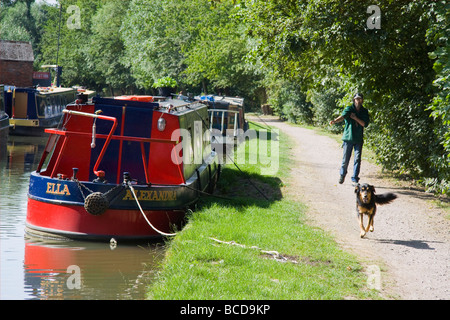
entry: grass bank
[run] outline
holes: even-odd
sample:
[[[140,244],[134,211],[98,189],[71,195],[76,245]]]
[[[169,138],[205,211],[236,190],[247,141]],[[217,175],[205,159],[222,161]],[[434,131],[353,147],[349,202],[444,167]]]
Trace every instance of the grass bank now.
[[[321,230],[307,225],[304,221],[305,206],[301,203],[283,198],[283,189],[290,187],[284,185],[283,181],[290,173],[289,169],[290,157],[289,138],[281,132],[280,136],[271,136],[279,142],[278,175],[261,175],[261,168],[269,166],[262,156],[257,158],[262,161],[255,163],[238,164],[242,172],[232,164],[227,164],[223,169],[216,194],[226,196],[232,200],[208,197],[202,198],[198,209],[189,218],[189,223],[178,235],[167,243],[168,249],[163,265],[154,282],[148,290],[148,299],[222,300],[255,299],[342,299],[350,297],[358,299],[378,298],[377,292],[368,290],[366,284],[367,277],[355,257],[341,250],[331,237]],[[234,157],[244,156],[248,159],[253,159],[255,149],[248,143],[240,146]],[[272,141],[267,155],[271,157],[275,145]],[[263,128],[253,124],[251,128],[263,133]],[[257,141],[262,142],[260,134]]]

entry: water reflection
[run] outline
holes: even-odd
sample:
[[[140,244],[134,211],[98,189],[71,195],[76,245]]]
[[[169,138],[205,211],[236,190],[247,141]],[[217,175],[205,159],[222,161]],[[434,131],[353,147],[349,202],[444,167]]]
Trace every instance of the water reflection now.
[[[2,163],[5,165],[7,170],[12,171],[9,173],[13,175],[19,172],[28,173],[36,168],[46,144],[47,138],[45,137],[36,137],[14,136],[9,136],[7,143],[6,154],[6,158],[5,156],[1,158]]]
[[[144,299],[147,287],[159,265],[164,254],[163,244],[130,244],[118,243],[117,248],[111,248],[109,243],[46,241],[25,237],[24,231],[26,214],[28,185],[30,172],[36,168],[46,143],[47,138],[9,136],[7,146],[2,142],[1,149],[7,152],[0,157],[0,299],[13,299],[17,300],[32,299]]]
[[[38,299],[141,299],[145,297],[146,289],[153,277],[153,273],[162,259],[164,251],[162,246],[157,244],[140,246],[134,245],[120,245],[115,248],[106,243],[70,242],[42,242],[31,239],[25,242],[24,272],[25,290],[31,297]]]

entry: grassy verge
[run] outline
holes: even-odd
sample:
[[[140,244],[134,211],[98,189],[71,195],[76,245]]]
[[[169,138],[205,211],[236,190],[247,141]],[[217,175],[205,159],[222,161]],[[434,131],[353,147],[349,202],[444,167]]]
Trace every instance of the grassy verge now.
[[[282,134],[278,137],[279,145],[279,173],[277,177],[260,175],[261,163],[239,165],[241,172],[232,164],[225,165],[216,193],[233,199],[229,200],[208,197],[203,198],[198,209],[189,218],[189,223],[176,237],[169,242],[165,260],[155,282],[148,288],[148,299],[184,299],[188,300],[219,299],[342,299],[348,297],[360,299],[371,298],[378,298],[377,292],[366,289],[367,277],[354,257],[342,251],[332,239],[321,230],[310,226],[304,223],[304,213],[306,209],[302,204],[282,197],[283,181],[289,174],[290,153],[288,137]],[[240,146],[236,156],[243,153],[250,159],[254,150],[248,144]],[[262,196],[261,192],[267,196],[268,200]],[[255,191],[254,184],[260,191]],[[261,129],[254,125],[253,129]]]

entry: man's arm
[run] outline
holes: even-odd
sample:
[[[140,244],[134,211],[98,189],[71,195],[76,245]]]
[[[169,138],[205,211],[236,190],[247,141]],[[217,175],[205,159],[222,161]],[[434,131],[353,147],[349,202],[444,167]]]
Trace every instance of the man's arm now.
[[[344,119],[344,118],[342,115],[338,117],[335,119],[330,121],[329,124],[332,125],[336,123],[342,122]]]
[[[350,118],[354,120],[363,127],[365,127],[365,122],[357,117],[355,113],[351,113],[350,116]]]

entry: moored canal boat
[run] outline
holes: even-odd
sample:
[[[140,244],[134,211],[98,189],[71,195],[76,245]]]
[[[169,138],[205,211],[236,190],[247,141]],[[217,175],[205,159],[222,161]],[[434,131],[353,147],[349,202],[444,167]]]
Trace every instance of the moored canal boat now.
[[[225,163],[231,156],[234,151],[236,145],[240,144],[245,138],[245,132],[248,128],[248,123],[245,119],[244,104],[244,99],[239,97],[232,97],[212,95],[208,95],[206,96],[196,96],[194,99],[208,106],[210,128],[212,137],[212,147],[219,155],[220,159],[220,163]]]
[[[248,124],[245,119],[244,104],[244,99],[239,97],[218,96],[214,95],[209,95],[207,96],[197,96],[196,100],[200,101],[208,105],[209,109],[210,123],[210,129],[220,133],[221,136],[226,137],[236,138],[241,134],[248,129]]]
[[[76,96],[80,93],[78,88],[48,87],[27,88],[8,86],[5,92],[6,111],[10,119],[10,134],[14,135],[35,136],[41,136],[44,132],[45,128],[51,128],[57,126],[62,116],[62,112],[67,104],[74,102],[76,100]],[[92,97],[95,93],[94,91],[82,89],[82,93]]]
[[[213,139],[213,148],[225,159],[227,154],[233,151],[235,145],[240,143],[243,137],[245,132],[248,128],[248,123],[245,119],[244,103],[244,99],[239,97],[232,97],[212,95],[200,96],[195,97],[196,100],[208,105],[208,109],[210,120],[210,128]]]
[[[29,187],[26,226],[28,234],[90,240],[107,240],[113,239],[138,240],[156,238],[169,235],[182,228],[186,213],[203,192],[210,192],[214,189],[220,170],[217,154],[212,150],[208,130],[208,108],[201,103],[171,100],[155,103],[123,98],[118,99],[93,97],[92,102],[81,101],[67,106],[60,127],[56,129],[45,129],[50,136],[37,170],[31,173]]]

